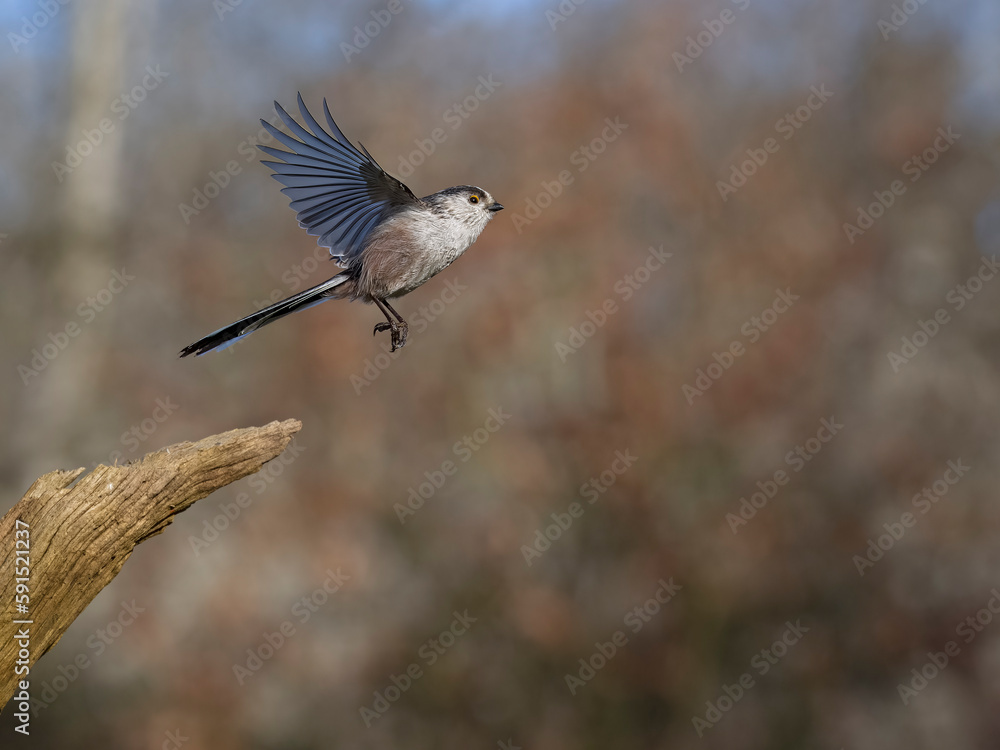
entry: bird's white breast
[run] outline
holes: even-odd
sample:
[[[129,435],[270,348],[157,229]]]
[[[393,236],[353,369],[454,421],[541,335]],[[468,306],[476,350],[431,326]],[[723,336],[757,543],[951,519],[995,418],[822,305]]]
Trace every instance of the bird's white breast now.
[[[416,288],[446,268],[467,250],[483,230],[485,223],[472,223],[449,216],[444,216],[425,210],[416,210],[400,216],[413,247],[412,263],[405,276],[404,288],[398,294],[404,294]]]

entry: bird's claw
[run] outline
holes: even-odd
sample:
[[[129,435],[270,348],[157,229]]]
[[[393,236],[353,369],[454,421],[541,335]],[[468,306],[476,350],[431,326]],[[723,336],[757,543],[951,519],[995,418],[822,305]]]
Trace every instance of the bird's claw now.
[[[403,320],[397,323],[385,321],[379,323],[374,326],[373,335],[388,330],[391,332],[391,353],[404,346],[406,342],[408,333],[408,326]]]
[[[404,321],[400,321],[398,325],[392,331],[392,350],[402,348],[406,343],[408,332],[408,324]]]

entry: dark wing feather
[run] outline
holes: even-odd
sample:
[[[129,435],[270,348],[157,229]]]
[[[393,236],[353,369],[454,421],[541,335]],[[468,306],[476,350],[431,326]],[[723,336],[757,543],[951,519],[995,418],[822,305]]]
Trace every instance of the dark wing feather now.
[[[299,94],[298,105],[307,129],[300,124],[275,101],[275,110],[290,131],[291,135],[262,120],[264,126],[288,151],[266,146],[257,146],[265,153],[282,161],[262,161],[274,172],[273,177],[285,186],[282,190],[291,200],[291,207],[296,210],[299,223],[310,235],[317,236],[319,245],[329,248],[333,257],[348,268],[362,251],[366,238],[379,221],[400,208],[421,203],[407,186],[384,171],[362,145],[360,150],[349,141],[333,120],[325,98],[323,104],[325,118],[331,132],[327,132],[309,112]]]

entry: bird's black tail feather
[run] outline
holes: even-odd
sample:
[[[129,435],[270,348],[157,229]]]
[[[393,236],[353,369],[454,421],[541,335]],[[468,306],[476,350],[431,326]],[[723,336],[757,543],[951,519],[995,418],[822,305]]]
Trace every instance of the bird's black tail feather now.
[[[186,347],[180,353],[181,358],[192,354],[199,355],[212,351],[225,348],[231,345],[241,338],[266,325],[285,316],[302,310],[331,298],[330,291],[349,279],[347,273],[336,276],[320,284],[254,313],[238,321],[208,335]]]

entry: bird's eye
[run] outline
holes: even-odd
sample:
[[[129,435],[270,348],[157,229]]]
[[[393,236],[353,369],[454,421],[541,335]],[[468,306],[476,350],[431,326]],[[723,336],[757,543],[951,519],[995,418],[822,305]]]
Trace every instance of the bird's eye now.
[[[478,196],[474,195],[471,195],[469,199],[470,203],[474,204],[478,204],[479,200]]]

